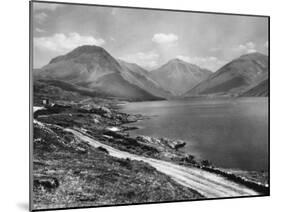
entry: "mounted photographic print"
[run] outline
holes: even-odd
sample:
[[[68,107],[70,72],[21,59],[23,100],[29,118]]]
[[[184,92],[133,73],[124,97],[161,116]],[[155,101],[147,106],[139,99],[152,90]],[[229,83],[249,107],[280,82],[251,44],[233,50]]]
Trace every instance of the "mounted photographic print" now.
[[[141,8],[84,4],[30,1],[30,210],[64,209],[139,204],[265,196],[269,196],[269,17],[260,15],[247,15]]]

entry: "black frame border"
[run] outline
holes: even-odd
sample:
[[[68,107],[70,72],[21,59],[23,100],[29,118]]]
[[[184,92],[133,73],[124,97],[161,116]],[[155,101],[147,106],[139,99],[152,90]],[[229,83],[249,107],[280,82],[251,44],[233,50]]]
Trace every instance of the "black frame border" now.
[[[153,8],[141,7],[127,6],[111,5],[95,4],[85,3],[63,2],[52,1],[30,0],[29,3],[29,118],[30,116],[29,125],[29,211],[47,211],[62,210],[96,208],[108,207],[129,206],[144,205],[157,204],[172,203],[189,202],[193,202],[211,200],[239,199],[245,198],[266,197],[270,196],[270,77],[271,73],[270,68],[270,15],[245,14],[237,13],[213,12],[205,11],[183,10],[173,9]],[[105,205],[91,206],[85,206],[77,207],[59,208],[37,209],[33,209],[33,156],[33,76],[32,74],[33,68],[33,8],[33,3],[43,3],[68,5],[104,7],[115,8],[133,9],[154,10],[160,11],[179,12],[183,12],[204,14],[241,16],[266,18],[268,22],[268,66],[269,70],[268,83],[268,190],[268,194],[231,197],[213,198],[209,198],[189,200],[164,201],[158,202],[149,202],[126,204]]]

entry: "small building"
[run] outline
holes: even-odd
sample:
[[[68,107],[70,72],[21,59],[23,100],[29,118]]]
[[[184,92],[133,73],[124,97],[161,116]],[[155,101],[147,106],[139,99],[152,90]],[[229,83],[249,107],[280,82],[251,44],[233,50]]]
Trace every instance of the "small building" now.
[[[49,99],[43,99],[42,101],[43,105],[49,105]]]

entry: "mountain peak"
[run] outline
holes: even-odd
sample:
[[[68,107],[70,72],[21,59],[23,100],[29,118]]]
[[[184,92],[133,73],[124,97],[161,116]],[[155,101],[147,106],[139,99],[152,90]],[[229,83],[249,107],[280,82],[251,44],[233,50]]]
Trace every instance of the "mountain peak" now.
[[[245,54],[231,61],[222,67],[217,71],[210,76],[207,80],[203,81],[186,93],[188,95],[238,95],[244,92],[250,88],[268,77],[268,56],[257,52]],[[260,87],[265,88],[265,86],[263,85]]]
[[[178,67],[181,66],[185,68],[179,68],[183,71],[187,71],[196,70],[194,69],[199,70],[199,69],[202,70],[204,69],[202,68],[197,65],[190,63],[187,62],[183,60],[178,58],[175,58],[170,60],[165,64],[162,66],[174,66]]]
[[[188,63],[178,58],[174,58],[170,60],[166,63],[168,64],[179,63],[183,63],[187,64]]]
[[[80,46],[76,48],[72,51],[69,53],[74,52],[87,53],[91,53],[99,51],[105,51],[102,47],[94,45],[84,45]]]
[[[79,87],[80,88],[89,90],[90,92],[93,91],[95,95],[107,97],[116,97],[121,99],[134,100],[158,100],[164,98],[156,96],[163,93],[160,87],[154,86],[154,84],[146,78],[140,74],[138,76],[136,73],[141,72],[140,68],[130,64],[129,68],[120,65],[118,61],[114,58],[105,50],[101,47],[88,45],[84,45],[76,48],[67,54],[56,57],[48,64],[43,67],[38,75],[40,79],[56,80],[69,83]],[[133,66],[134,70],[130,70]]]
[[[193,64],[188,63],[178,58],[177,58],[170,60],[165,64],[157,69],[150,72],[153,79],[161,86],[175,95],[178,96],[182,94],[193,87],[199,82],[206,79],[210,74],[211,72],[201,68]]]
[[[71,59],[77,57],[78,57],[83,54],[101,54],[105,55],[108,54],[103,48],[98,46],[92,45],[83,45],[76,48],[68,53],[64,55],[59,56],[54,58],[50,61],[50,64],[53,63],[63,60]]]
[[[262,57],[267,57],[267,55],[257,52],[255,52],[246,54],[240,56],[239,58],[246,59],[252,59]]]

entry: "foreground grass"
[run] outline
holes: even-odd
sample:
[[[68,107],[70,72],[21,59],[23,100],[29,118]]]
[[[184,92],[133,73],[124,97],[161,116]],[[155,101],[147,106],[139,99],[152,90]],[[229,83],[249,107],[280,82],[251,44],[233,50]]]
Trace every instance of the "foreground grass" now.
[[[34,128],[34,192],[34,209],[96,206],[107,205],[141,203],[182,200],[197,199],[202,197],[199,193],[175,183],[171,178],[159,172],[155,169],[147,164],[142,162],[132,161],[128,159],[119,159],[109,156],[106,151],[101,148],[94,149],[71,135],[73,134],[63,132],[60,128],[50,126],[41,126],[35,123]]]

